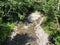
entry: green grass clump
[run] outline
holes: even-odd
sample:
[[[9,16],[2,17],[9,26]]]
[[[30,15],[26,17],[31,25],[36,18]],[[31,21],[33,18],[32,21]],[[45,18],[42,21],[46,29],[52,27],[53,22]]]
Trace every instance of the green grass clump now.
[[[3,45],[4,42],[10,34],[12,30],[13,29],[9,28],[11,27],[5,24],[0,24],[0,45]]]

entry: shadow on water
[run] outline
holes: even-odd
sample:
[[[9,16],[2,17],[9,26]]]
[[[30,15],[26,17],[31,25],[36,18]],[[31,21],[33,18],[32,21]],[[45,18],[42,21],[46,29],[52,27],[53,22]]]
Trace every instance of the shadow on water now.
[[[4,45],[24,45],[29,42],[33,41],[37,40],[36,39],[30,36],[27,35],[29,34],[21,34],[23,35],[18,34],[14,37],[15,38],[11,40],[7,40]]]

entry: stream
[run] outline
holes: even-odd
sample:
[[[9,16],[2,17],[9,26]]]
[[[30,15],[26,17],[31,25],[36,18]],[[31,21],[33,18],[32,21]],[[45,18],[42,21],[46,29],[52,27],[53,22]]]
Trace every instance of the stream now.
[[[10,42],[9,41],[7,42],[8,44],[7,45],[48,45],[49,39],[48,39],[49,35],[44,31],[44,29],[41,27],[41,25],[44,19],[44,17],[40,17],[39,19],[29,24],[27,24],[28,25],[24,24],[21,22],[17,24],[17,26],[15,26],[14,31],[12,32],[10,37],[11,37]],[[22,40],[21,35],[23,35],[23,37],[24,39],[23,39],[24,41],[23,41],[23,44],[21,40]],[[14,38],[17,37],[17,35],[19,35],[17,39]],[[29,42],[25,40],[29,40]],[[31,38],[33,41],[31,41]],[[19,39],[20,37],[21,39]],[[16,40],[18,40],[16,41]],[[24,35],[23,34],[24,34]],[[27,35],[28,35],[28,36]],[[27,37],[26,37],[27,36]],[[32,37],[33,37],[33,38]],[[30,39],[30,40],[29,39]],[[19,42],[20,41],[20,42]],[[21,42],[21,43],[20,42]],[[14,44],[13,44],[14,43]],[[15,44],[16,43],[16,44]]]

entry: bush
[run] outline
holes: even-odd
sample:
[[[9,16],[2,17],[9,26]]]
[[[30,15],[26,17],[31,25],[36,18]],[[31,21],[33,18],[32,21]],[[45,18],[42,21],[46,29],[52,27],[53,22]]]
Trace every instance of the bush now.
[[[0,24],[0,45],[3,45],[4,42],[10,34],[12,30],[8,25],[4,24]]]
[[[50,37],[50,41],[56,45],[60,45],[60,30],[58,31],[57,31],[51,34]]]

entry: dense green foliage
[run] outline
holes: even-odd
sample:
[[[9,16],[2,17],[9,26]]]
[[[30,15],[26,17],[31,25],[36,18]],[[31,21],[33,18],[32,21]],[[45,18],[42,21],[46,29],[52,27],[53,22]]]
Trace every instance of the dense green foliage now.
[[[0,45],[2,44],[11,32],[11,31],[13,28],[12,27],[14,27],[14,22],[15,23],[26,18],[28,15],[29,14],[34,11],[37,10],[44,13],[45,17],[46,20],[44,22],[42,26],[45,30],[46,31],[50,34],[53,35],[53,34],[55,35],[50,37],[52,37],[52,41],[51,39],[52,42],[53,40],[55,45],[60,45],[59,41],[60,43],[60,34],[59,33],[57,34],[57,30],[60,30],[60,29],[57,28],[60,28],[60,19],[59,21],[60,17],[60,12],[59,14],[60,10],[58,9],[60,5],[59,6],[60,0],[37,0],[39,1],[35,0],[0,0]],[[56,32],[56,33],[52,33],[55,32]],[[13,26],[12,26],[12,25],[13,25]]]
[[[6,39],[10,34],[12,30],[8,25],[4,24],[0,24],[0,45],[4,45],[3,44]]]

